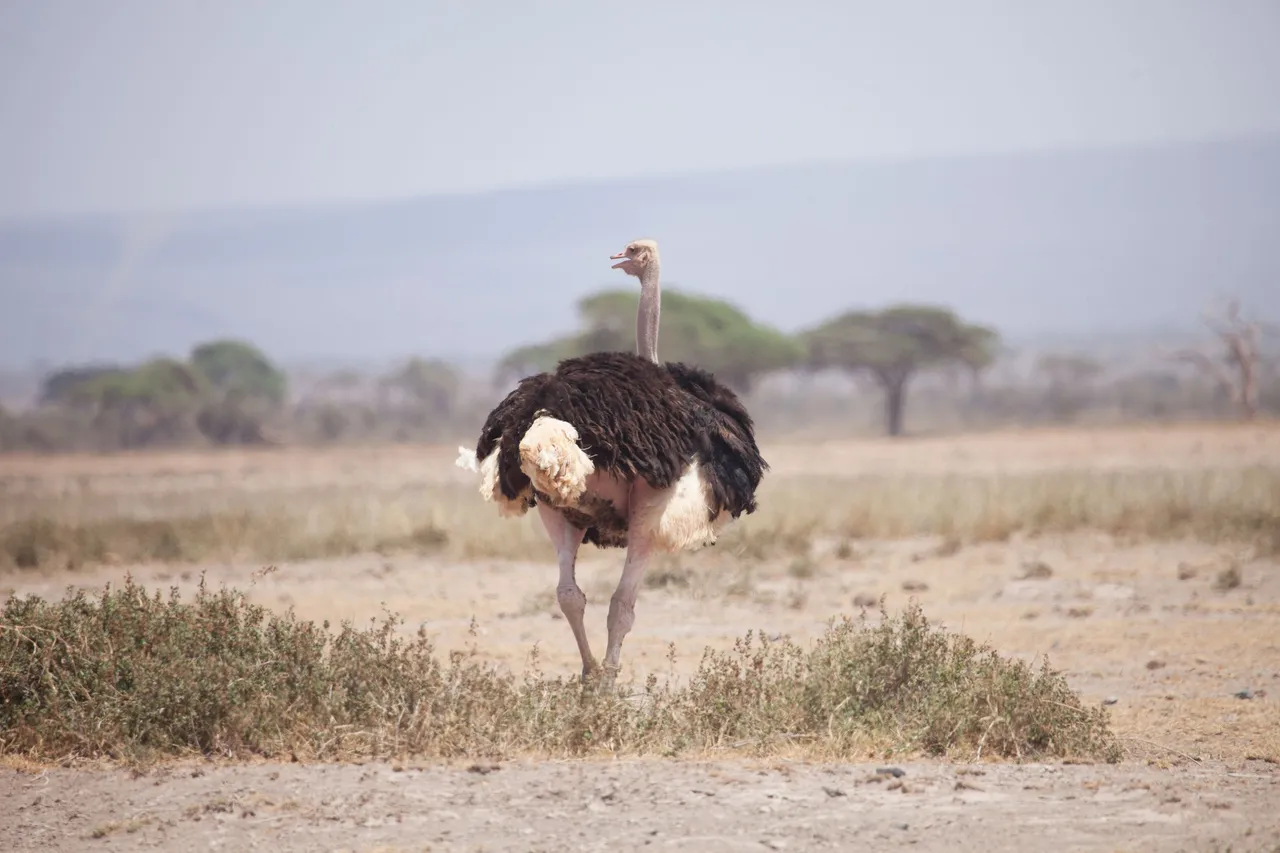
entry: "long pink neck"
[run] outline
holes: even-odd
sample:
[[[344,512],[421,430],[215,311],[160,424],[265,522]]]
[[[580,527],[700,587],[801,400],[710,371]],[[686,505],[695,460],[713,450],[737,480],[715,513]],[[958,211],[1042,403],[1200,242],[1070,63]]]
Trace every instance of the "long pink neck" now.
[[[659,262],[653,258],[639,276],[641,288],[637,318],[637,354],[659,364],[658,349],[658,338],[661,304],[661,295],[659,279]]]

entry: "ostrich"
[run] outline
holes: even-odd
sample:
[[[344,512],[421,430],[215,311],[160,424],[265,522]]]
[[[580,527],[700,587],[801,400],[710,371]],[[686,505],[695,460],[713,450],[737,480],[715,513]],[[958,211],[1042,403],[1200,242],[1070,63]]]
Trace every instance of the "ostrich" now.
[[[611,267],[640,279],[636,353],[596,352],[560,361],[555,370],[524,378],[488,416],[474,451],[461,447],[457,465],[480,473],[480,493],[504,517],[518,517],[535,506],[559,559],[558,603],[572,631],[582,659],[582,678],[612,684],[619,670],[622,642],[633,626],[635,602],[647,564],[655,551],[695,550],[715,542],[719,530],[731,519],[757,509],[754,493],[767,466],[756,445],[752,419],[736,395],[706,371],[680,363],[659,363],[657,345],[660,312],[659,253],[654,240],[635,240],[609,259],[619,261]],[[602,548],[626,548],[625,563],[607,617],[608,640],[602,669],[591,652],[584,624],[586,597],[575,580],[576,555],[584,540]]]

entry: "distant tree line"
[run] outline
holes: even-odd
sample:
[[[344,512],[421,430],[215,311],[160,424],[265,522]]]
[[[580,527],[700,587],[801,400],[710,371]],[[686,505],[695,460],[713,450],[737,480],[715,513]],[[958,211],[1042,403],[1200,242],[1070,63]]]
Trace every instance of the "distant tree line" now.
[[[1042,353],[1019,379],[993,374],[993,367],[1011,355],[995,329],[964,320],[943,306],[910,304],[846,312],[789,336],[725,301],[669,289],[664,293],[660,348],[664,359],[700,365],[747,397],[763,428],[782,432],[821,426],[829,433],[871,426],[867,411],[874,406],[879,430],[893,437],[906,432],[908,411],[919,412],[919,420],[947,428],[981,427],[1005,423],[1066,423],[1102,418],[1135,420],[1195,415],[1251,417],[1280,409],[1279,361],[1265,343],[1271,327],[1245,321],[1234,303],[1219,321],[1206,321],[1215,336],[1206,348],[1167,353],[1136,372],[1119,370],[1086,353]],[[522,376],[552,368],[560,359],[596,350],[633,350],[638,293],[630,288],[591,294],[578,302],[579,328],[570,335],[514,348],[500,359],[490,382],[471,382],[453,364],[413,357],[380,377],[339,370],[303,383],[289,376],[252,343],[218,339],[197,345],[185,359],[155,358],[136,365],[82,365],[56,370],[44,378],[35,407],[17,414],[0,408],[0,449],[46,451],[74,449],[110,450],[195,445],[471,440],[489,408]],[[818,388],[822,376],[837,378],[836,390]],[[1182,362],[1193,366],[1190,376],[1176,368]]]

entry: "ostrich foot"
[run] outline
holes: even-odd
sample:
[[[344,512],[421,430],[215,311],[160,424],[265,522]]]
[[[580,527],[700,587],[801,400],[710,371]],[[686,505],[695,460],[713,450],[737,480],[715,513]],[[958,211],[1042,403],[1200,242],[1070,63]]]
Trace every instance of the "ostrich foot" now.
[[[599,664],[593,660],[590,667],[584,667],[582,678],[583,689],[599,695],[605,695],[613,691],[618,669]]]
[[[604,694],[613,690],[620,667],[610,667],[607,662],[603,664],[592,658],[589,664],[584,664],[581,681],[584,688],[592,690],[598,694]]]
[[[599,677],[599,689],[602,691],[612,691],[615,685],[616,680],[620,670],[620,666],[610,666],[606,663],[601,669],[601,674]]]

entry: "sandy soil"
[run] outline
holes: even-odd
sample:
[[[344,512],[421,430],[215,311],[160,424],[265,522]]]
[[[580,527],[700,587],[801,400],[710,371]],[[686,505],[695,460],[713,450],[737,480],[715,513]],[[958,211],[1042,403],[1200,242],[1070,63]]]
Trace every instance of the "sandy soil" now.
[[[1280,563],[1252,557],[1250,549],[1191,542],[1126,541],[1082,532],[950,549],[937,540],[858,541],[852,555],[819,557],[799,573],[785,561],[745,567],[727,555],[708,552],[687,557],[688,583],[643,589],[623,657],[625,679],[672,671],[689,674],[706,646],[725,648],[751,628],[808,642],[831,616],[854,613],[883,594],[892,612],[915,596],[930,618],[1027,659],[1047,654],[1089,702],[1108,702],[1129,757],[1119,767],[982,765],[980,776],[946,763],[903,764],[903,777],[870,781],[875,765],[659,761],[511,762],[490,773],[441,766],[212,766],[171,768],[133,779],[127,771],[0,771],[0,851],[216,847],[283,850],[820,849],[873,841],[905,842],[923,850],[1130,850],[1280,850]],[[376,555],[288,564],[261,578],[257,563],[129,567],[139,581],[191,589],[202,570],[211,582],[251,588],[251,597],[274,608],[293,606],[301,617],[364,622],[387,607],[406,617],[408,631],[424,624],[442,652],[460,647],[519,671],[536,643],[545,673],[577,673],[577,651],[554,600],[556,567],[549,551],[524,561],[456,562]],[[825,456],[783,447],[769,457],[786,474],[840,470],[921,470],[1276,462],[1280,436],[1274,429],[1210,430],[1188,428],[849,443],[824,448]],[[7,477],[120,478],[142,488],[161,475],[188,482],[233,467],[246,484],[340,480],[346,485],[387,477],[449,476],[445,450],[431,454],[430,465],[402,450],[349,452],[340,465],[289,467],[293,454],[54,459],[0,463]],[[585,550],[578,577],[589,598],[588,627],[598,653],[603,651],[605,613],[622,555]],[[90,572],[8,577],[0,589],[58,598],[69,584],[96,587],[124,571],[111,566]],[[1240,571],[1240,585],[1223,589],[1216,578],[1231,566]]]
[[[371,764],[360,766],[184,766],[133,778],[120,772],[49,771],[33,777],[10,774],[0,782],[0,844],[6,850],[211,849],[293,851],[593,851],[638,850],[740,851],[854,849],[869,844],[928,851],[1125,850],[1275,850],[1280,843],[1280,769],[1271,766],[1236,772],[1214,764],[1176,771],[1088,766],[906,764],[894,766],[619,761],[424,767]]]

